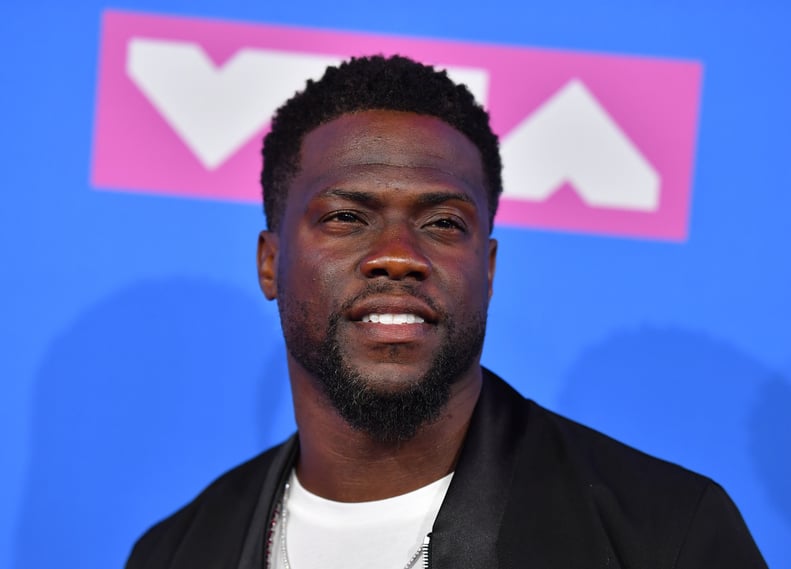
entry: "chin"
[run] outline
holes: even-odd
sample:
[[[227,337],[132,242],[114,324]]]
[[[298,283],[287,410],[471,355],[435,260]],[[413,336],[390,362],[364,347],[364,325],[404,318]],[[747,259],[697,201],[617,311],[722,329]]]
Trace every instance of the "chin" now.
[[[374,370],[364,365],[365,373],[343,364],[333,372],[323,374],[322,387],[338,414],[354,429],[367,434],[374,440],[385,443],[402,442],[413,438],[421,427],[437,419],[450,399],[450,385],[447,374],[439,374],[430,367],[425,370],[405,369],[405,365],[385,364]]]
[[[383,394],[394,394],[409,391],[427,380],[428,366],[417,369],[412,366],[406,366],[402,364],[384,364],[382,365],[367,366],[355,369],[352,373],[364,387]]]

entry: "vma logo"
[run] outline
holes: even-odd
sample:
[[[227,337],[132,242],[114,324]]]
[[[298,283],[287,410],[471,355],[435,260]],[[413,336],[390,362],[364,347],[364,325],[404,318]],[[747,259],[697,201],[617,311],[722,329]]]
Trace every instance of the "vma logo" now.
[[[326,67],[352,55],[396,52],[446,69],[456,82],[464,82],[491,113],[493,127],[501,139],[505,189],[497,220],[498,224],[679,241],[686,238],[702,67],[698,63],[494,46],[156,16],[109,11],[104,14],[92,181],[99,188],[240,201],[259,201],[260,143],[274,109],[303,86],[306,78],[319,78]]]

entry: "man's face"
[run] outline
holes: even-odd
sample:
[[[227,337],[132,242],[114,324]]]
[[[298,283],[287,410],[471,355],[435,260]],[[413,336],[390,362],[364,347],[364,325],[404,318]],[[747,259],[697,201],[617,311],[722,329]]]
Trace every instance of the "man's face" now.
[[[489,239],[487,194],[479,151],[464,135],[437,118],[395,111],[369,111],[344,115],[308,133],[301,146],[300,170],[292,182],[278,235],[263,234],[258,256],[262,287],[269,298],[277,298],[290,359],[316,379],[345,420],[381,440],[401,440],[411,437],[419,426],[435,418],[447,401],[453,384],[473,377],[477,371],[493,277],[496,243]]]

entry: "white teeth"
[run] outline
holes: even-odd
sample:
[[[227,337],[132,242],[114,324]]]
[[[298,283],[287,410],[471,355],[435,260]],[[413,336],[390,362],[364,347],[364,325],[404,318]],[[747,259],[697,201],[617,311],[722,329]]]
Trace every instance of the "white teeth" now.
[[[383,314],[369,314],[362,317],[361,322],[368,322],[384,324],[388,325],[393,324],[405,324],[424,323],[424,319],[421,317],[414,314],[394,314],[387,313]]]

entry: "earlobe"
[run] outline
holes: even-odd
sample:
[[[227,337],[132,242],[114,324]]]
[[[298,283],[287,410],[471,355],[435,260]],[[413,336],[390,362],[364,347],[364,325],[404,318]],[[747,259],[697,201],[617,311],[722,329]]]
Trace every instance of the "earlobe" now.
[[[489,242],[488,276],[488,298],[491,299],[493,292],[493,282],[495,273],[497,249],[498,243],[496,239],[490,239]]]
[[[278,237],[276,233],[269,231],[261,231],[259,235],[257,253],[257,265],[260,287],[265,296],[269,300],[274,300],[277,296],[277,267],[279,246]]]

